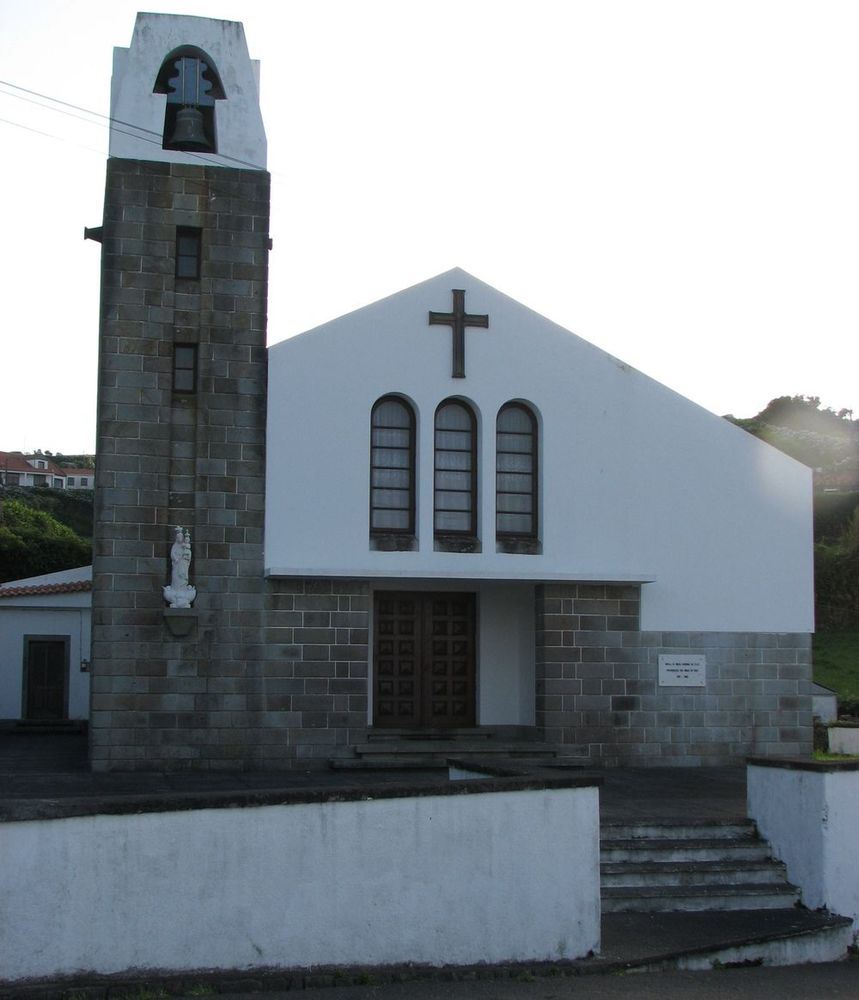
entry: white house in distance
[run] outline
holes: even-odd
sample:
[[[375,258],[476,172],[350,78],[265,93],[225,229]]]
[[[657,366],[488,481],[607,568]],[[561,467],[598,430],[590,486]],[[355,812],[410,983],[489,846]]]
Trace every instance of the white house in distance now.
[[[52,457],[38,452],[31,455],[25,455],[20,452],[0,452],[0,484],[9,486],[32,487],[47,487],[59,489],[93,490],[95,471],[91,468],[76,468],[60,466]]]
[[[91,616],[91,566],[74,569],[0,584],[0,721],[25,720],[43,722],[87,719],[89,714],[89,675]]]
[[[536,725],[562,743],[581,745],[600,758],[672,763],[735,758],[750,751],[796,752],[808,742],[811,717],[809,645],[813,624],[811,471],[460,270],[453,270],[271,348],[269,362],[265,568],[268,578],[364,579],[372,594],[367,725],[402,727]],[[459,660],[447,647],[447,664],[434,660],[435,636],[460,631]]]

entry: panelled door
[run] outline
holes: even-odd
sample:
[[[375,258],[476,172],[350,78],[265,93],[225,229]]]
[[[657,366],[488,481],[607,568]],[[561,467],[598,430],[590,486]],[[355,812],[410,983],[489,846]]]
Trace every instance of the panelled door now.
[[[374,726],[393,728],[443,728],[475,726],[476,655],[475,644],[475,594],[469,593],[376,592],[374,611]]]
[[[25,638],[25,718],[32,720],[61,720],[67,718],[67,640],[51,638]]]

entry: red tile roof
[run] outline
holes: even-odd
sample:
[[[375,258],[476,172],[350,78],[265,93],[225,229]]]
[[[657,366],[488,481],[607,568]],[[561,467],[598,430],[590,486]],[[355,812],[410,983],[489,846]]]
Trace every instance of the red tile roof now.
[[[0,598],[24,596],[32,596],[91,591],[92,587],[91,580],[79,580],[70,582],[39,585],[7,587],[0,584]]]
[[[0,469],[11,472],[22,472],[31,473],[37,471],[29,464],[21,453],[12,453],[0,452]],[[41,470],[45,472],[48,470]]]

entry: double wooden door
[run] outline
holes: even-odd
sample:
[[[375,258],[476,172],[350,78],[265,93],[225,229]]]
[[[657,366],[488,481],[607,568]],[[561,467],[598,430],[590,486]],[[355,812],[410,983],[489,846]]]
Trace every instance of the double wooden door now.
[[[476,661],[475,634],[475,594],[465,593],[376,592],[374,610],[374,726],[409,729],[470,727],[475,725]]]

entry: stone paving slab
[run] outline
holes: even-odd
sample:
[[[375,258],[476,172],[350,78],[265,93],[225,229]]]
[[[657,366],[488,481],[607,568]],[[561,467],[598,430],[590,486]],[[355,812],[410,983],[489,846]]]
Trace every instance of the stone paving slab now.
[[[812,932],[832,926],[833,922],[850,923],[844,918],[834,918],[830,914],[793,907],[784,909],[723,911],[719,912],[669,912],[604,914],[601,923],[601,954],[594,964],[609,966],[611,971],[621,971],[623,967],[658,962],[692,954]]]
[[[374,771],[332,771],[317,768],[304,771],[254,771],[90,772],[87,757],[87,736],[80,734],[39,734],[0,730],[0,800],[53,799],[153,795],[177,796],[199,793],[246,793],[256,791],[344,787],[364,788],[376,785],[413,785],[419,787],[445,779],[445,770],[403,768]],[[631,821],[648,819],[696,821],[739,819],[746,817],[746,776],[745,767],[697,768],[576,768],[546,769],[547,777],[571,776],[600,778],[601,818],[605,821]],[[539,773],[540,763],[516,763],[530,771]]]
[[[427,784],[438,781],[443,771],[412,769],[372,771],[259,771],[90,772],[85,734],[37,734],[0,730],[0,799],[48,798],[268,790],[322,787],[365,787],[373,785]],[[608,821],[628,821],[648,819],[703,821],[744,818],[746,814],[746,773],[744,767],[696,768],[594,768],[549,769],[553,778],[564,774],[601,778],[601,819]],[[527,766],[539,770],[539,761]]]

